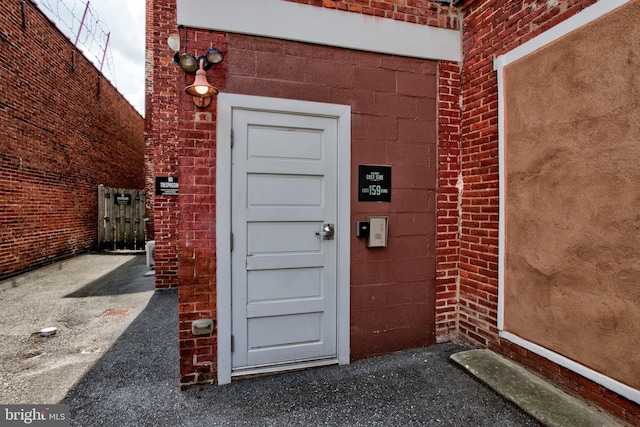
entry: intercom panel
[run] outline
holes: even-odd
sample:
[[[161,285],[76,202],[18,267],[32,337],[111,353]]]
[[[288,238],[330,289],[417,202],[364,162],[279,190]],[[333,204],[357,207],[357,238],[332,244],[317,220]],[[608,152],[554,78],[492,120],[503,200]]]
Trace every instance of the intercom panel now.
[[[368,217],[369,225],[369,234],[367,238],[367,247],[387,247],[388,225],[388,217]]]

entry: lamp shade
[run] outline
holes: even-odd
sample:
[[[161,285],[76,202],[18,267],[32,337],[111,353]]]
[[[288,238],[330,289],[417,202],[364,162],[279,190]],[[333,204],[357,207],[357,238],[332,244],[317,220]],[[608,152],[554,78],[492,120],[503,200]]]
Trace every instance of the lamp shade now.
[[[186,53],[181,55],[179,59],[179,63],[181,67],[184,71],[188,73],[192,73],[198,69],[198,60],[191,54]]]
[[[193,96],[208,97],[216,95],[219,92],[216,88],[208,83],[204,70],[201,69],[196,72],[196,76],[193,84],[190,85],[185,88],[186,93]]]
[[[221,62],[224,58],[223,54],[215,48],[211,48],[207,53],[205,56],[208,63],[213,64],[217,64]]]
[[[199,60],[199,68],[197,72],[193,83],[185,88],[185,92],[190,95],[195,97],[202,98],[210,98],[218,93],[218,89],[208,83],[205,70],[204,72],[204,59]]]

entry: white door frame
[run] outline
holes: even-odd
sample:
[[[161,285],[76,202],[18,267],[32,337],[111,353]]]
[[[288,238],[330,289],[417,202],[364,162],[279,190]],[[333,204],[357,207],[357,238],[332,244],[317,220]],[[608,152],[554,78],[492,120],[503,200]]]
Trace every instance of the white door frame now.
[[[232,371],[231,344],[231,227],[231,143],[232,113],[234,109],[239,109],[312,115],[336,118],[338,122],[338,189],[338,214],[336,227],[337,263],[337,354],[338,364],[348,364],[350,360],[350,237],[351,150],[350,106],[244,95],[220,93],[217,98],[216,196],[216,206],[217,326],[217,361],[219,385],[230,383]]]

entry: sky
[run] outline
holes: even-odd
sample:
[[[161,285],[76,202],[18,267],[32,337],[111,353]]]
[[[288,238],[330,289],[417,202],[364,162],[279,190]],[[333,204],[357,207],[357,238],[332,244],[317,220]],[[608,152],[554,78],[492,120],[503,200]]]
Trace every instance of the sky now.
[[[144,69],[145,49],[145,0],[89,0],[89,12],[85,20],[85,26],[79,38],[79,46],[98,69],[102,59],[106,35],[110,33],[103,74],[134,107],[140,114],[144,116],[144,83],[145,73]],[[73,43],[76,39],[88,0],[37,0],[39,7]]]

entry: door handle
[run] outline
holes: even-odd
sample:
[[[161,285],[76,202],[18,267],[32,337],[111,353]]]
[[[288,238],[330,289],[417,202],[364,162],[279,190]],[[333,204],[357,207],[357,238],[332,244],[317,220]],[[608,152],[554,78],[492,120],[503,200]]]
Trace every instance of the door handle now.
[[[335,233],[333,224],[324,224],[321,232],[316,232],[317,237],[318,236],[322,236],[323,240],[333,240],[333,238]]]

